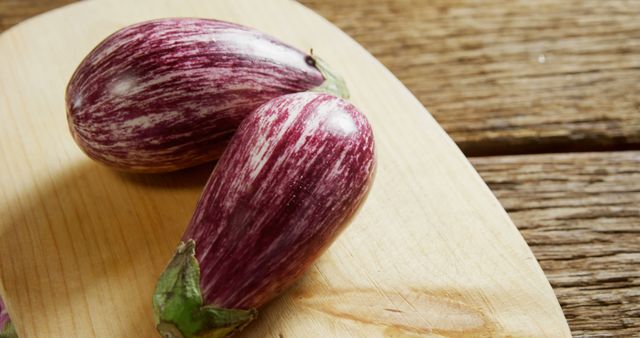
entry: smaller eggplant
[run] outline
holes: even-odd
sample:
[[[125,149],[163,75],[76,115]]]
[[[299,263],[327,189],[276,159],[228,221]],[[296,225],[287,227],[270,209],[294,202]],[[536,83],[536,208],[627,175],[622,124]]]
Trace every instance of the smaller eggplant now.
[[[67,116],[70,132],[78,146],[92,159],[119,170],[138,172],[167,172],[181,169],[217,159],[244,117],[259,106],[273,98],[292,93],[308,91],[330,92],[347,97],[348,91],[341,77],[333,73],[326,64],[315,55],[307,54],[257,30],[224,21],[205,19],[176,18],[153,20],[126,27],[109,36],[90,52],[77,68],[69,82],[66,93]]]
[[[249,115],[240,126],[206,184],[193,216],[175,255],[159,279],[153,299],[154,312],[158,330],[165,337],[224,337],[240,330],[256,316],[256,310],[286,289],[313,263],[341,232],[362,203],[371,185],[375,170],[374,141],[371,128],[365,116],[352,104],[331,95],[315,93],[296,93],[273,99]]]
[[[6,307],[1,298],[0,299],[0,338],[16,338],[18,337],[14,327],[11,322]]]

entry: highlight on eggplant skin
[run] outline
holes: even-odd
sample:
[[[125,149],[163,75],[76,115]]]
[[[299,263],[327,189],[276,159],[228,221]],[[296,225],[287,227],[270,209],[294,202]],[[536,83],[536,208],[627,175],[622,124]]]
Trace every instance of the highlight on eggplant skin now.
[[[18,338],[15,328],[12,324],[8,313],[6,307],[1,298],[0,299],[0,338]]]
[[[338,95],[348,96],[344,81],[316,56],[304,53],[260,31],[228,22],[206,19],[175,18],[154,20],[126,27],[109,36],[87,55],[71,77],[66,93],[67,119],[72,136],[80,148],[91,158],[116,169],[137,172],[164,172],[177,170],[217,159],[241,121],[250,112],[270,99],[286,94],[311,90],[332,92]]]
[[[202,334],[206,332],[214,337],[224,337],[242,328],[256,316],[255,310],[271,300],[287,288],[314,262],[339,234],[363,202],[372,183],[375,170],[374,135],[365,116],[352,104],[331,95],[315,93],[297,93],[273,99],[256,110],[245,119],[209,178],[177,252],[159,280],[154,297],[154,310],[160,332],[169,337],[190,337],[181,328]],[[207,316],[224,325],[220,326],[189,322],[183,318],[202,318]],[[184,294],[197,295],[187,301]],[[190,307],[177,304],[199,304]]]

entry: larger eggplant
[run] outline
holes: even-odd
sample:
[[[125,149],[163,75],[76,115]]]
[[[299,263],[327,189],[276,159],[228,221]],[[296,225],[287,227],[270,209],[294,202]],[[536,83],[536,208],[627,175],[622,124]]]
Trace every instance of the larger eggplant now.
[[[344,228],[363,201],[372,182],[375,169],[374,140],[371,128],[365,116],[350,103],[330,95],[314,93],[297,93],[273,99],[248,116],[241,125],[207,182],[194,214],[175,255],[158,281],[153,301],[158,330],[166,337],[192,337],[206,333],[210,337],[223,337],[239,330],[255,317],[256,310],[287,288],[314,262]]]
[[[315,56],[304,53],[254,29],[231,23],[214,20],[181,18],[149,21],[124,28],[108,37],[86,56],[70,79],[66,94],[67,119],[73,139],[89,157],[119,170],[143,172],[163,172],[177,170],[215,159],[221,154],[230,137],[247,114],[270,99],[286,94],[305,91],[324,91],[347,97],[348,93],[342,79],[331,72],[323,62]]]

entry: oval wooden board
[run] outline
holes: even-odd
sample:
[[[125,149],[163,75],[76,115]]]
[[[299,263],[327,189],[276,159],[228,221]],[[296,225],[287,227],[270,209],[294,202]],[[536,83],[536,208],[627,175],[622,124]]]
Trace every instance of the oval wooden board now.
[[[322,18],[295,2],[282,0],[152,0],[141,1],[109,0],[84,2],[47,13],[11,29],[0,37],[0,187],[0,253],[1,291],[22,337],[155,337],[150,302],[154,282],[169,259],[192,211],[212,165],[164,175],[134,175],[115,172],[96,164],[81,153],[68,134],[63,101],[65,85],[83,56],[107,35],[124,26],[151,18],[187,16],[222,19],[256,27],[304,50],[312,49],[345,76],[352,93],[352,101],[368,114],[376,134],[379,158],[378,175],[369,199],[350,227],[295,287],[264,309],[259,319],[248,328],[242,337],[412,337],[435,336],[570,336],[563,313],[536,260],[499,203],[449,137],[402,84],[358,44]]]

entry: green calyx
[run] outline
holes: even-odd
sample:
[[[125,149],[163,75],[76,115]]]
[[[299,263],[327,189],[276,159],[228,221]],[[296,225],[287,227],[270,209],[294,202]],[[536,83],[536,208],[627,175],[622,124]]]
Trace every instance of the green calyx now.
[[[212,338],[219,338],[226,337],[242,329],[257,316],[256,309],[245,310],[241,309],[227,309],[203,304],[203,300],[200,287],[200,272],[199,265],[195,257],[195,242],[191,240],[186,243],[180,243],[175,255],[159,279],[153,297],[153,305],[156,327],[162,336],[166,338],[189,338],[193,337]]]
[[[7,322],[4,327],[5,328],[0,328],[0,338],[18,338],[18,336],[16,332],[14,327],[11,322]]]
[[[324,92],[328,93],[347,99],[350,97],[349,92],[345,82],[343,78],[331,70],[328,64],[318,57],[313,55],[313,50],[311,50],[309,57],[310,63],[314,66],[320,71],[323,76],[325,80],[321,85],[310,89],[310,91],[320,92]]]

